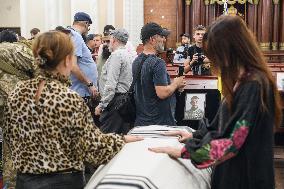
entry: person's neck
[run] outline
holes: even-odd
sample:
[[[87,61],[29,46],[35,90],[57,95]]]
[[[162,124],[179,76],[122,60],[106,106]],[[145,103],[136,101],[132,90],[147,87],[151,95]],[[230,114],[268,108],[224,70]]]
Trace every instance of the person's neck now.
[[[62,71],[62,70],[55,69],[55,70],[49,72],[53,75],[59,75],[63,76],[67,78],[69,75],[66,71]]]
[[[202,43],[195,43],[196,46],[200,48],[202,48]]]
[[[156,49],[151,45],[147,44],[143,46],[145,47],[144,48],[143,53],[147,55],[151,55],[152,54],[156,55],[157,53]]]
[[[81,34],[83,33],[83,32],[80,26],[79,26],[75,24],[71,26],[73,27],[72,28]]]

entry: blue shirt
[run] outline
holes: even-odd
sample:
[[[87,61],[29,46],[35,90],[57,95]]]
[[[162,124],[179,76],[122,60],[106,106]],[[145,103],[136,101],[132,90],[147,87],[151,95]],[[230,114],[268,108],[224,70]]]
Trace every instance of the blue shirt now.
[[[165,99],[160,99],[156,93],[155,86],[166,86],[170,84],[170,78],[167,72],[165,62],[161,59],[154,55],[150,55],[143,64],[141,71],[141,77],[137,79],[137,81],[134,89],[135,91],[136,115],[135,126],[158,125],[176,125],[174,117],[175,103],[175,94]],[[142,53],[135,59],[132,66],[133,79],[137,73],[138,67],[141,64],[142,58],[146,55]]]
[[[75,56],[77,56],[77,63],[80,69],[91,82],[93,82],[96,87],[97,87],[97,80],[98,76],[97,67],[93,59],[92,58],[91,52],[90,52],[81,35],[81,34],[73,29],[71,29],[71,36],[74,43],[75,51]],[[91,96],[89,89],[85,83],[83,83],[79,80],[77,78],[74,74],[71,74],[70,78],[72,82],[72,84],[71,89],[77,92],[80,96],[84,97],[85,96]]]
[[[184,63],[186,59],[189,59],[188,55],[186,54],[189,54],[185,51],[188,51],[189,46],[186,47],[186,49],[184,45],[181,45],[183,46],[179,46],[176,50],[176,53],[175,53],[173,62],[176,63]]]

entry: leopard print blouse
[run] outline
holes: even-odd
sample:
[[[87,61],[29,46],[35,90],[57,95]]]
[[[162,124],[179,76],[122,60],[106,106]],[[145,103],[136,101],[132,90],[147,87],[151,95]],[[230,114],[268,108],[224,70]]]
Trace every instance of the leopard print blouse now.
[[[3,128],[4,140],[6,140],[12,152],[12,159],[16,170],[21,173],[29,173],[38,174],[56,172],[71,169],[82,170],[84,161],[91,163],[96,166],[106,163],[123,147],[124,143],[120,135],[110,134],[102,134],[98,128],[94,125],[90,111],[80,96],[76,93],[68,88],[69,87],[60,80],[45,76],[38,76],[37,78],[25,81],[19,82],[8,98]],[[38,85],[42,79],[46,81],[38,102],[35,101],[35,95],[38,89]]]

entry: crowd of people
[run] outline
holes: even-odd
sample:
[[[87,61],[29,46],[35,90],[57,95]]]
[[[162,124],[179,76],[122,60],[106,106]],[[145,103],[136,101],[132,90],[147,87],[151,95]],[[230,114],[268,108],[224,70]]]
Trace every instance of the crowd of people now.
[[[144,140],[140,137],[127,135],[128,131],[134,126],[163,125],[176,125],[175,114],[176,99],[175,92],[184,88],[186,84],[184,76],[180,76],[171,80],[167,71],[165,61],[157,55],[165,50],[165,43],[170,32],[156,23],[147,23],[141,29],[141,39],[144,49],[138,56],[129,39],[129,33],[123,28],[117,29],[110,25],[105,26],[103,34],[88,34],[92,21],[91,17],[82,11],[74,15],[73,24],[69,27],[58,27],[53,30],[40,33],[36,28],[31,31],[31,38],[26,42],[19,42],[16,33],[5,31],[0,33],[0,52],[6,52],[0,55],[0,71],[4,73],[0,77],[1,97],[1,116],[4,150],[4,181],[8,188],[29,189],[61,188],[76,189],[83,188],[86,183],[85,176],[85,168],[95,169],[100,165],[106,163],[116,155],[126,143]],[[214,168],[211,184],[211,188],[274,188],[273,157],[273,127],[280,124],[281,116],[280,99],[275,83],[254,37],[241,18],[234,16],[222,16],[207,28],[199,25],[193,30],[194,45],[190,44],[190,34],[182,34],[182,46],[177,49],[175,61],[184,65],[184,73],[192,71],[194,75],[209,75],[213,73],[221,76],[223,98],[217,114],[209,125],[204,116],[204,112],[197,107],[198,96],[191,97],[192,107],[186,115],[191,119],[200,120],[199,129],[193,133],[183,132],[171,132],[164,135],[179,135],[185,144],[183,148],[164,147],[148,148],[152,152],[168,154],[172,157],[190,159],[194,165],[200,169],[210,167]],[[136,118],[134,123],[126,122],[118,110],[111,105],[116,104],[119,96],[128,92],[132,83],[134,76],[138,76],[134,84],[134,98],[136,110]]]

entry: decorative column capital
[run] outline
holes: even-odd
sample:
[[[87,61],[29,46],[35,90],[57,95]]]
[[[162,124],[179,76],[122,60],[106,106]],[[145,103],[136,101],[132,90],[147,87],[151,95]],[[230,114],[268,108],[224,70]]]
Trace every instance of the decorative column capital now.
[[[259,0],[253,0],[253,2],[256,6],[257,4],[258,6]]]
[[[248,0],[249,3],[257,5],[259,2],[259,0]]]
[[[189,6],[191,4],[191,0],[185,0],[186,6]]]
[[[273,0],[274,4],[279,4],[279,0]]]
[[[260,48],[263,50],[270,50],[270,47],[271,43],[269,42],[267,43],[260,43]]]

